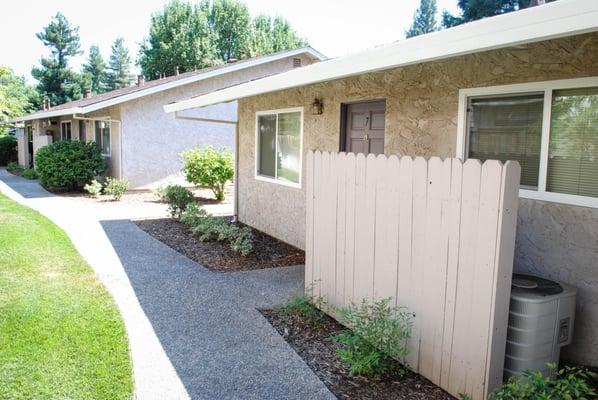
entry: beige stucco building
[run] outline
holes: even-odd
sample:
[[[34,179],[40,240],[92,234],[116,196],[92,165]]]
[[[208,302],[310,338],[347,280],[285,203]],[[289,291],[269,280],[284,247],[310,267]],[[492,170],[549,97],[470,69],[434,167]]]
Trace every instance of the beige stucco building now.
[[[564,99],[585,99],[584,107],[595,115],[598,98],[598,25],[591,18],[597,11],[591,2],[581,1],[576,6],[589,8],[586,19],[579,18],[572,24],[556,3],[498,18],[420,37],[321,63],[296,71],[227,89],[164,108],[169,112],[238,99],[238,216],[240,220],[300,248],[305,245],[305,155],[308,150],[371,152],[373,139],[383,138],[383,153],[391,155],[517,159],[523,166],[516,244],[515,270],[531,272],[575,286],[579,290],[573,343],[563,350],[563,358],[581,364],[598,366],[598,197],[592,188],[598,176],[598,119],[589,119],[582,159],[590,159],[582,172],[588,176],[572,183],[577,191],[570,190],[568,179],[578,179],[556,167],[564,143],[557,141],[557,117],[568,118],[557,106]],[[276,149],[272,157],[264,144],[271,138]],[[535,144],[521,150],[524,135]],[[296,146],[286,144],[293,136],[297,132]],[[294,168],[297,174],[291,175],[285,170]],[[291,126],[289,119],[296,121],[295,131]],[[352,127],[363,123],[366,129]]]
[[[212,91],[308,65],[325,58],[310,47],[306,47],[260,57],[238,61],[146,82],[142,79],[132,86],[93,96],[88,93],[86,98],[42,110],[16,119],[24,124],[24,134],[19,137],[19,161],[21,165],[31,165],[37,148],[61,140],[76,140],[95,141],[100,147],[108,165],[107,175],[128,179],[131,189],[147,188],[180,178],[181,163],[179,155],[182,151],[193,147],[209,145],[219,148],[233,149],[235,128],[230,124],[213,123],[207,120],[235,121],[237,117],[237,103],[233,102],[178,116],[164,113],[162,105],[182,98],[197,96]]]

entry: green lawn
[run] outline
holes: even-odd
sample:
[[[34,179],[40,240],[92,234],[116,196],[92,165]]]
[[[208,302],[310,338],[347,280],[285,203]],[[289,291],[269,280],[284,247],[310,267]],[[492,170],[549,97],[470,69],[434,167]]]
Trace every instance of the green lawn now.
[[[0,194],[0,399],[128,399],[132,397],[133,386],[130,360],[124,324],[113,300],[91,269],[78,253],[64,232],[40,214],[16,203]]]

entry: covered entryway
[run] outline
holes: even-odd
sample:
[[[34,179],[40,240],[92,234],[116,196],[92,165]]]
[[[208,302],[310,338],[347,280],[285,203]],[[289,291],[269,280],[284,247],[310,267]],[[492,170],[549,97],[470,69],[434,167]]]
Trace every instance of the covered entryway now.
[[[343,105],[344,114],[343,119],[344,131],[342,134],[343,150],[347,152],[369,154],[384,154],[385,117],[386,105],[384,100],[378,101],[370,101]]]

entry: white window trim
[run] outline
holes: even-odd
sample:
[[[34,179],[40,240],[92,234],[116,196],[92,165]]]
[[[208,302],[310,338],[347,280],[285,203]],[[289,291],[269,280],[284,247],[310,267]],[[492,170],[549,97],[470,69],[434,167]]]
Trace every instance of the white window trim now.
[[[96,122],[107,122],[108,124],[109,134],[110,140],[109,153],[105,153],[101,150],[103,149],[102,143],[96,143],[99,147],[101,151],[101,155],[105,157],[111,157],[112,149],[112,125],[110,120],[105,118],[100,118],[96,119],[93,119],[93,138],[95,142],[96,136]],[[99,138],[102,138],[101,134]]]
[[[562,89],[574,89],[598,86],[598,77],[580,78],[548,81],[485,87],[461,89],[459,95],[456,152],[456,157],[465,160],[468,153],[468,141],[467,105],[469,97],[514,94],[522,94],[530,92],[544,92],[544,106],[543,115],[538,190],[519,189],[519,197],[524,198],[594,208],[598,208],[598,198],[552,192],[546,192],[546,183],[551,113],[552,91]]]
[[[255,121],[255,155],[254,159],[255,163],[254,178],[257,180],[276,184],[297,189],[301,189],[302,185],[303,139],[303,133],[304,107],[294,107],[290,108],[279,109],[260,111],[256,112]],[[260,116],[285,113],[289,113],[292,112],[300,112],[300,147],[299,170],[299,182],[297,183],[280,180],[259,174],[258,158],[259,156],[259,130],[258,121]],[[275,138],[276,142],[276,149],[278,149],[278,135],[277,133]],[[276,125],[278,131],[278,116]],[[275,169],[275,173],[277,176],[277,169]]]
[[[72,140],[72,136],[73,132],[72,127],[72,121],[70,120],[62,120],[64,121],[60,121],[60,134],[61,140]],[[69,139],[64,138],[63,125],[65,125],[68,124],[70,125],[71,134],[71,138]]]

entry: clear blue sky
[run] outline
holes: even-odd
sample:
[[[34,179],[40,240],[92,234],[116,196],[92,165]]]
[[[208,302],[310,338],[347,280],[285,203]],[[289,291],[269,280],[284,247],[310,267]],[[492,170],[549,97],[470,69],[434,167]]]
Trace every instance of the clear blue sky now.
[[[73,66],[78,69],[92,44],[98,44],[105,59],[109,56],[110,46],[116,37],[123,36],[132,54],[136,58],[139,44],[148,31],[151,14],[164,6],[165,0],[145,0],[141,1],[113,0],[90,1],[86,0],[36,0],[4,0],[0,17],[0,65],[6,65],[14,69],[17,74],[24,75],[31,81],[30,70],[47,51],[35,36],[59,10],[73,23],[80,26],[81,45],[86,54],[72,61]],[[290,21],[295,30],[315,48],[330,57],[341,55],[401,39],[411,22],[413,14],[419,4],[418,0],[245,0],[252,14],[280,15]],[[456,11],[456,0],[438,0],[439,13],[444,9]]]

